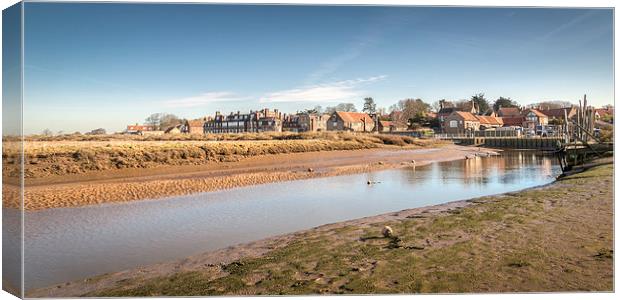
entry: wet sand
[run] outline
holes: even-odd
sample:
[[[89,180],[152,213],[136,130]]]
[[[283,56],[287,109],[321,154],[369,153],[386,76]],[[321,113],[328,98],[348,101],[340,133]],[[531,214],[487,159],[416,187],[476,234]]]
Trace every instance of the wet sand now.
[[[313,152],[256,156],[234,162],[221,162],[200,166],[175,166],[155,168],[147,170],[139,169],[111,170],[91,174],[58,176],[47,178],[25,179],[24,206],[26,210],[34,210],[64,207],[72,207],[158,198],[191,194],[273,182],[350,174],[417,165],[420,166],[434,162],[463,159],[477,155],[486,155],[496,153],[488,149],[457,146],[452,145],[439,148],[408,149],[386,148],[343,151]],[[16,198],[8,194],[16,191],[10,187],[4,191],[5,206],[17,207]]]

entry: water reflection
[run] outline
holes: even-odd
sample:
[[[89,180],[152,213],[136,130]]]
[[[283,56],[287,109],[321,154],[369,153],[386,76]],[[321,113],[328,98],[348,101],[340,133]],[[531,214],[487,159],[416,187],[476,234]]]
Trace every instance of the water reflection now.
[[[500,156],[434,164],[421,167],[325,178],[268,184],[166,199],[76,208],[54,209],[31,212],[26,214],[26,280],[27,288],[38,287],[124,269],[188,256],[197,253],[325,224],[405,209],[517,190],[551,182],[558,171],[551,158],[518,153]],[[367,181],[378,182],[369,185]]]
[[[417,167],[410,168],[408,172],[401,172],[402,176],[412,185],[445,184],[452,184],[459,182],[465,185],[484,185],[493,184],[495,180],[503,184],[511,184],[520,182],[525,175],[541,178],[553,177],[559,171],[552,157],[548,156],[542,156],[531,153],[513,152],[509,152],[500,156],[484,157],[477,157],[466,160],[447,162],[440,164],[434,164],[429,167]]]

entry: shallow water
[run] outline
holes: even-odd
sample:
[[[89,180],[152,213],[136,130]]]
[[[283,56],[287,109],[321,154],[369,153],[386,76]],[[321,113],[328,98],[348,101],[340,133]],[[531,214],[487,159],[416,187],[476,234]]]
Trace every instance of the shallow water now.
[[[531,153],[512,153],[501,156],[432,164],[427,166],[334,177],[284,182],[163,199],[75,208],[66,208],[27,212],[25,218],[25,289],[42,287],[104,273],[181,258],[194,254],[325,224],[406,209],[519,190],[552,182],[560,171],[553,157],[538,156]],[[368,180],[381,183],[368,185]]]

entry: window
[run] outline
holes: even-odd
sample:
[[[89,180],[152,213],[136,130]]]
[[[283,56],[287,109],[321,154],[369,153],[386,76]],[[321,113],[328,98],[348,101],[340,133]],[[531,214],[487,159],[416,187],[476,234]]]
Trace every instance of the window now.
[[[449,123],[449,127],[454,128],[458,127],[458,122],[455,120],[451,120]]]

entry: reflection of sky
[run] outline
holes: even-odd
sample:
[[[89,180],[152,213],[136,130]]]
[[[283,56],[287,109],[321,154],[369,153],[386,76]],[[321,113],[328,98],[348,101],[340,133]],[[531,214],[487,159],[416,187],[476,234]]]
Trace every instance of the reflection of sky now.
[[[457,161],[388,171],[269,184],[167,199],[64,209],[53,209],[26,213],[26,254],[26,286],[43,286],[96,274],[174,259],[197,253],[325,224],[389,212],[517,190],[547,183],[553,180],[552,171],[557,169],[549,158],[533,158],[529,154]],[[378,183],[368,185],[369,180]]]
[[[18,289],[21,288],[21,255],[22,251],[21,244],[22,226],[21,228],[22,215],[20,210],[8,208],[2,208],[2,268],[3,280],[9,283],[13,287]]]

